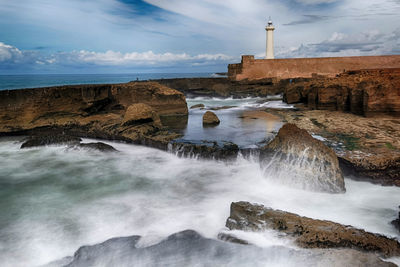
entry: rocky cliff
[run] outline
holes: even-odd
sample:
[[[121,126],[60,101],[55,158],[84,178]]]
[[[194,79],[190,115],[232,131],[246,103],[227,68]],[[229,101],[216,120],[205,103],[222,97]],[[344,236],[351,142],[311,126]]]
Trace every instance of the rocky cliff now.
[[[384,114],[400,116],[400,68],[394,68],[392,69],[383,69],[365,70],[349,71],[332,78],[320,77],[307,80],[294,82],[285,88],[284,93],[284,101],[290,104],[297,103],[305,103],[308,107],[313,109],[336,110],[350,112],[355,114],[369,117]]]
[[[189,97],[201,96],[218,97],[231,97],[229,96],[237,97],[260,96],[275,95],[283,93],[285,87],[291,81],[287,80],[279,80],[272,78],[270,78],[252,81],[246,80],[235,82],[237,81],[231,81],[226,78],[177,78],[175,79],[166,79],[154,80],[157,82],[164,85],[182,92]],[[297,79],[300,81],[305,79]]]
[[[13,134],[30,134],[36,132],[57,131],[74,135],[98,138],[119,139],[135,142],[143,142],[149,138],[154,138],[162,136],[168,139],[169,133],[160,134],[163,130],[157,115],[182,115],[187,116],[188,112],[185,97],[181,92],[153,82],[132,83],[107,85],[83,85],[0,91],[0,134],[6,135]],[[139,102],[147,108],[146,112],[128,107]],[[130,109],[129,117],[138,119],[129,119],[129,123],[126,122],[127,118],[126,113]],[[141,114],[130,114],[135,110]],[[170,134],[171,138],[176,137]]]

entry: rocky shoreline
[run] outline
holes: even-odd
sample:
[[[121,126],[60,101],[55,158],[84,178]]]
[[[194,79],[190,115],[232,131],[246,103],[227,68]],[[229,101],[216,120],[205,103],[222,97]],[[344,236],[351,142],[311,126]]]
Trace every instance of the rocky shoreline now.
[[[80,142],[82,137],[121,141],[149,146],[172,152],[178,156],[228,161],[234,161],[240,156],[257,158],[264,172],[272,171],[282,182],[289,176],[289,183],[302,189],[328,193],[342,193],[346,191],[343,175],[354,175],[356,179],[369,179],[376,183],[400,186],[400,120],[397,116],[397,106],[391,109],[386,106],[364,98],[362,104],[365,109],[360,113],[358,98],[353,95],[352,86],[346,87],[347,97],[357,100],[348,107],[339,104],[338,99],[326,98],[337,103],[335,108],[322,98],[325,91],[330,85],[318,90],[320,84],[325,84],[325,80],[319,77],[317,81],[301,79],[277,81],[272,79],[263,81],[234,83],[223,79],[175,79],[156,82],[133,82],[124,84],[67,86],[32,89],[0,91],[0,136],[19,135],[31,136],[20,148],[24,148],[55,144],[65,144],[71,148],[95,149],[105,152],[117,152],[114,148],[100,142],[85,144]],[[231,212],[226,224],[230,230],[253,231],[272,229],[283,234],[283,238],[293,239],[295,243],[302,248],[319,250],[306,250],[302,253],[284,248],[300,259],[311,255],[319,262],[349,265],[378,266],[395,266],[391,263],[382,261],[379,257],[400,257],[400,245],[397,240],[333,222],[313,219],[245,202],[232,203]],[[179,139],[182,135],[173,131],[162,122],[168,120],[188,120],[188,108],[185,95],[226,97],[265,96],[283,92],[287,102],[293,102],[295,98],[291,93],[296,92],[301,95],[299,102],[307,98],[308,103],[300,103],[292,110],[266,109],[257,111],[279,116],[286,124],[281,128],[272,141],[257,148],[244,149],[231,142],[217,142],[210,140],[194,143]],[[204,250],[216,246],[226,257],[234,257],[233,250],[246,244],[245,253],[266,253],[263,249],[252,246],[250,241],[238,239],[228,231],[219,235],[219,239],[227,242],[204,238],[194,231],[187,230],[173,235],[155,245],[142,248],[137,246],[140,236],[114,238],[98,245],[81,247],[74,255],[48,265],[53,266],[85,266],[108,260],[110,265],[145,257],[154,258],[154,253],[164,261],[171,255],[182,252],[181,248],[187,246],[183,256],[191,258],[199,247]],[[348,84],[348,79],[361,79],[362,74],[368,76],[356,86],[358,91],[361,83],[371,90],[372,78],[363,72],[345,74],[329,81]],[[204,127],[215,127],[219,122],[217,116],[209,114],[210,118],[203,118]],[[300,175],[278,175],[281,170]],[[392,96],[389,85],[385,86],[388,99]],[[313,103],[308,99],[318,99],[318,104]],[[318,97],[310,97],[316,90]],[[323,141],[314,139],[317,134]],[[375,115],[372,117],[360,117],[364,115]],[[387,83],[397,82],[396,78]],[[170,251],[175,246],[176,252]],[[271,170],[271,162],[275,164]]]
[[[257,149],[239,149],[235,146],[217,143],[208,139],[208,143],[194,144],[178,141],[181,135],[164,126],[162,122],[181,120],[183,124],[187,123],[188,109],[184,95],[195,96],[232,97],[264,96],[282,94],[287,103],[304,103],[291,110],[267,109],[262,112],[279,116],[283,121],[295,124],[301,128],[324,138],[324,143],[333,148],[338,156],[341,170],[357,179],[367,180],[385,185],[400,185],[400,120],[397,115],[396,93],[399,89],[399,69],[385,69],[383,70],[349,71],[334,78],[319,77],[304,79],[288,79],[284,80],[270,79],[234,82],[224,78],[198,78],[164,79],[148,82],[133,82],[125,84],[65,86],[42,88],[0,91],[0,136],[15,135],[44,135],[65,134],[75,136],[121,141],[144,145],[174,152],[180,156],[187,155],[203,158],[217,159],[234,158],[238,155],[258,154]],[[373,116],[368,118],[354,115],[348,112],[364,115]],[[129,113],[134,119],[127,123]],[[377,98],[378,92],[385,96]],[[146,106],[146,112],[142,112],[143,106]],[[130,105],[140,105],[135,109]]]

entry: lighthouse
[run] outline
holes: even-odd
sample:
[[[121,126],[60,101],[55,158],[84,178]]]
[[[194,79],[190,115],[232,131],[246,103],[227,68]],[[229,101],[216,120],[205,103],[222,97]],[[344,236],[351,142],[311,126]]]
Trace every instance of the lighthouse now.
[[[269,18],[268,24],[265,29],[266,29],[267,34],[266,53],[266,59],[274,59],[274,49],[273,32],[275,29],[271,20],[271,18]]]

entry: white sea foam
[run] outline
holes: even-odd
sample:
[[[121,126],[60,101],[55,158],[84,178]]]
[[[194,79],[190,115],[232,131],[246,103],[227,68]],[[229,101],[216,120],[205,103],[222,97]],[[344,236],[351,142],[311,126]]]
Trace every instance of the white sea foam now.
[[[106,142],[118,149],[120,153],[105,154],[93,151],[67,149],[63,147],[48,147],[19,150],[20,142],[0,139],[0,261],[2,266],[34,266],[70,255],[81,245],[98,243],[112,237],[134,235],[142,235],[141,246],[153,244],[173,233],[187,229],[193,229],[207,237],[215,238],[224,227],[232,201],[248,201],[314,218],[330,220],[391,236],[397,236],[397,232],[389,222],[395,218],[400,200],[400,187],[386,187],[346,179],[347,192],[343,194],[329,194],[303,191],[277,184],[265,179],[258,163],[241,158],[233,164],[218,162],[179,158],[172,154],[140,146]],[[252,241],[256,245],[267,247],[276,245],[293,247],[290,241],[279,239],[273,231],[257,234],[237,231],[237,235]]]

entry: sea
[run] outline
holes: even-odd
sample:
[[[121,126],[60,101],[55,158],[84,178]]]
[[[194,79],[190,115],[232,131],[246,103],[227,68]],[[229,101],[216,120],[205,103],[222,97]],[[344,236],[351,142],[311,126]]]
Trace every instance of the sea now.
[[[145,259],[136,257],[134,266],[317,266],[314,257],[318,251],[301,249],[290,239],[272,230],[257,232],[235,231],[237,237],[248,241],[255,246],[232,245],[228,256],[217,249],[209,251],[200,245],[194,248],[196,253],[188,255],[189,248],[183,244],[163,262],[159,261],[160,250],[150,246],[160,243],[172,234],[189,229],[195,230],[204,237],[217,240],[218,234],[227,231],[225,224],[230,212],[230,204],[235,201],[247,201],[317,219],[328,220],[396,238],[400,238],[397,231],[390,223],[398,214],[398,206],[400,202],[400,187],[384,186],[345,178],[346,192],[341,194],[333,194],[308,191],[274,179],[274,174],[263,172],[257,157],[239,157],[231,162],[198,159],[193,157],[180,157],[173,151],[163,151],[148,147],[111,141],[101,140],[117,149],[118,153],[106,153],[57,145],[24,149],[19,149],[25,137],[0,137],[0,266],[14,267],[37,266],[64,266],[60,264],[46,265],[60,259],[67,259],[81,246],[98,244],[111,238],[135,235],[141,236],[139,248],[152,248],[152,256]],[[176,126],[184,141],[199,142],[203,140],[231,141],[246,149],[266,142],[274,136],[284,122],[279,117],[267,116],[259,111],[268,108],[294,108],[282,102],[277,95],[263,98],[224,99],[199,97],[187,99],[188,108],[199,103],[205,105],[206,109],[189,109],[188,121],[184,125]],[[20,75],[0,76],[0,89],[10,89],[62,85],[66,84],[115,83],[138,80],[184,77],[216,77],[211,73],[185,74],[42,75]],[[217,127],[203,128],[201,119],[205,111],[212,108],[222,121]],[[83,143],[99,141],[84,138]],[[248,250],[256,247],[257,251],[250,255]],[[400,263],[400,258],[391,258],[392,262]],[[288,180],[293,173],[287,173]],[[127,266],[122,263],[113,266]],[[111,266],[105,262],[102,266]]]
[[[146,80],[180,78],[203,77],[222,77],[214,73],[133,73],[131,74],[35,74],[13,75],[0,75],[0,90],[30,88],[54,86],[84,84],[99,84],[122,83],[139,80],[141,81]]]

